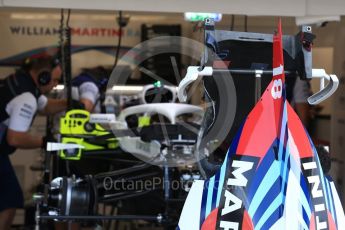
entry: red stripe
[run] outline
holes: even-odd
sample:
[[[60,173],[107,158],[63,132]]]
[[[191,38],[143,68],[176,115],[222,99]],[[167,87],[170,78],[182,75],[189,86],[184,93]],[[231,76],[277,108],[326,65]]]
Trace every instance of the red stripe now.
[[[245,230],[254,230],[254,228],[251,218],[247,212],[245,209],[244,214],[242,225],[242,229]]]
[[[280,137],[280,133],[285,99],[281,92],[284,87],[285,74],[283,73],[274,77],[264,93],[262,97],[248,116],[242,131],[237,149],[236,154],[253,156],[263,158],[273,143],[275,139]],[[281,26],[281,24],[279,20],[278,30],[278,34],[273,36],[273,67],[278,68],[284,65],[283,56]]]
[[[308,138],[305,130],[302,124],[302,123],[296,113],[293,109],[290,104],[287,105],[288,121],[288,129],[289,129],[291,133],[290,133],[294,141],[299,154],[299,158],[311,157],[313,156],[313,152]]]
[[[218,208],[215,209],[209,214],[204,222],[203,222],[201,230],[215,230],[216,228],[217,220]]]

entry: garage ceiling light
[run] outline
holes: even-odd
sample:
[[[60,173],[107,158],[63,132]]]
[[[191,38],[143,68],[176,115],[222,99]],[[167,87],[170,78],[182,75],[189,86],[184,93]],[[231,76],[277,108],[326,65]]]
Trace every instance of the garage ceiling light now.
[[[117,86],[113,86],[112,89],[114,91],[134,92],[138,92],[143,90],[143,86],[129,86],[123,85],[119,85]],[[55,87],[54,86],[54,90],[62,90],[64,89],[64,85],[60,84]]]
[[[56,86],[52,89],[55,90],[63,90],[64,89],[64,85],[59,84],[59,85]]]
[[[143,90],[143,86],[121,86],[117,85],[119,86],[113,86],[112,89],[114,91],[125,91],[138,92]]]

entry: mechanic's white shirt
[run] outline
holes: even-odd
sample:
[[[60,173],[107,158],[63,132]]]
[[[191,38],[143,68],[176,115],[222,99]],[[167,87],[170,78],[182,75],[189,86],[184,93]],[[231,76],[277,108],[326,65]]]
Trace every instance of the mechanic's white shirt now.
[[[29,92],[25,92],[15,97],[8,103],[6,107],[6,111],[10,117],[3,122],[9,129],[20,132],[24,132],[28,131],[31,125],[33,119],[37,111],[37,110],[42,111],[47,104],[48,100],[46,96],[42,95],[36,100],[33,94]]]
[[[92,112],[97,113],[98,113],[101,111],[99,98],[99,90],[96,84],[92,82],[84,82],[78,87],[73,87],[72,90],[72,99],[76,100],[85,99],[89,100],[94,104],[96,103]]]

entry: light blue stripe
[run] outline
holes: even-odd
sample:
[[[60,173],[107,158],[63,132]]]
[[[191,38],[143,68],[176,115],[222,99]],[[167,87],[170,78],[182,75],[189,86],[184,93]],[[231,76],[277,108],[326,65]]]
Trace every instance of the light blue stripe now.
[[[314,149],[314,156],[316,160],[317,158],[316,163],[317,163],[320,174],[319,174],[321,183],[322,185],[322,189],[321,187],[323,194],[326,204],[326,207],[329,211],[330,207],[329,202],[326,189],[327,189],[326,184],[325,186],[324,176],[320,162],[316,151],[314,147],[313,151]]]
[[[307,215],[310,220],[311,214],[311,209],[308,201],[304,193],[302,188],[300,187],[301,192],[300,195],[300,199],[301,199],[300,201],[302,205],[302,206],[306,212]]]
[[[214,187],[215,177],[213,177],[215,176],[211,177],[209,181],[208,188],[207,201],[206,206],[205,219],[208,216],[211,211],[212,205],[212,198]]]
[[[301,206],[305,211],[308,217],[309,220],[311,216],[311,209],[309,203],[301,186],[298,186],[300,187],[295,189],[300,189],[299,197]],[[296,177],[296,181],[300,181],[301,176],[301,172],[299,167],[297,166],[295,161],[293,157],[291,155],[290,157],[291,161],[291,165],[290,169],[288,173],[293,173],[293,175],[291,175]],[[300,213],[303,223],[299,222],[303,227],[303,229],[310,229],[308,228],[303,216],[303,212]],[[294,169],[294,171],[290,171]],[[294,174],[297,173],[297,175]]]
[[[284,101],[284,106],[283,113],[281,130],[279,144],[279,161],[283,161],[282,157],[284,148],[284,141],[286,128],[287,122],[287,112],[286,101]],[[287,158],[288,160],[288,152],[286,147],[286,152],[284,161],[283,168],[281,168],[282,184],[281,188],[283,189],[280,191],[284,191],[286,182],[286,171],[288,163]]]
[[[279,176],[279,162],[277,161],[273,161],[273,162],[259,186],[255,194],[249,207],[248,212],[250,216],[254,216],[255,212],[261,203],[264,198],[267,194],[267,190],[268,192],[272,186]]]
[[[285,133],[286,129],[287,119],[287,113],[286,102],[285,100],[284,105],[283,114],[281,126],[280,139],[279,151],[278,152],[279,158],[277,159],[282,160],[282,156],[284,144]]]
[[[333,217],[336,225],[339,229],[337,217],[336,213],[337,213],[336,207],[334,203],[334,196],[337,196],[337,194],[333,194],[331,187],[331,183],[333,183],[332,181],[327,179],[328,182],[330,187],[330,192],[331,196],[332,204],[334,208],[334,215]]]
[[[290,171],[292,171],[295,176],[297,181],[300,181],[301,177],[302,174],[301,169],[297,164],[293,157],[291,155],[290,160],[291,164],[290,165]],[[311,208],[304,192],[301,186],[299,188],[301,191],[300,195],[301,203],[305,210],[309,218],[311,217]]]
[[[255,230],[261,230],[263,225],[264,225],[267,220],[274,212],[282,203],[284,198],[282,193],[280,193],[271,204],[262,216],[255,226]]]
[[[324,177],[325,182],[327,191],[327,194],[325,194],[325,198],[326,196],[328,200],[330,205],[330,209],[329,209],[331,212],[333,218],[335,217],[335,213],[334,206],[332,198],[332,196],[329,183],[326,177]]]
[[[329,201],[329,197],[328,195],[330,191],[329,190],[328,184],[325,178],[326,177],[321,177],[321,179],[324,183],[325,184],[324,191],[324,199],[327,200],[327,207],[326,207],[330,212],[331,210],[331,205]]]
[[[216,204],[217,208],[219,206],[221,194],[223,189],[224,182],[226,169],[227,161],[228,160],[226,156],[220,171],[220,175],[218,184],[218,188]]]
[[[304,207],[305,210],[308,217],[310,218],[311,216],[311,209],[307,198],[301,186],[299,187],[300,191],[300,200],[302,207]],[[296,178],[296,181],[300,181],[301,175],[301,171],[299,166],[297,166],[295,161],[293,157],[290,154],[290,160],[291,164],[290,165],[290,169],[288,173],[289,174],[292,170],[292,172]]]
[[[296,162],[294,157],[291,154],[290,161],[290,172],[291,170],[299,181],[301,177],[301,174],[303,174],[301,170],[301,168],[299,164],[300,164],[300,162]]]

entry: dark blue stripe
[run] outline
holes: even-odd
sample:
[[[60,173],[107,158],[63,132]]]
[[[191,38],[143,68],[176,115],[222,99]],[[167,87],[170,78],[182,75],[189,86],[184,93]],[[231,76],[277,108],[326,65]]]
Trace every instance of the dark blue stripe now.
[[[200,220],[200,226],[202,226],[202,222],[203,223],[205,219],[206,207],[207,200],[208,188],[209,181],[207,179],[204,183],[204,187],[203,191],[201,207]]]
[[[283,205],[280,205],[274,212],[267,220],[263,226],[262,224],[262,230],[270,229],[283,214]]]
[[[260,165],[253,178],[249,189],[248,190],[247,197],[250,204],[258,188],[267,172],[271,166],[273,161],[275,160],[275,156],[272,147],[268,150],[268,151],[265,156],[262,160]],[[274,144],[276,143],[274,140]]]
[[[287,153],[286,148],[287,144],[287,140],[288,132],[287,133],[288,128],[286,124],[286,132],[285,137],[283,141],[284,141],[283,146],[282,160],[285,160],[285,157]]]
[[[229,158],[232,154],[236,153],[239,141],[242,134],[242,132],[244,125],[244,121],[243,123],[240,127],[232,141],[228,152],[228,156]]]
[[[325,177],[321,178],[321,172],[320,175],[320,180],[324,180],[322,181],[320,181],[320,185],[325,187],[322,188],[324,194],[324,198],[326,203],[326,209],[327,209],[332,213],[331,211],[332,205],[330,202],[331,202],[330,197],[328,193],[329,190],[327,188],[327,183],[329,182],[327,182]],[[329,185],[328,187],[330,188]],[[328,208],[327,206],[328,203]]]
[[[300,174],[300,186],[302,189],[302,190],[304,193],[309,205],[311,210],[313,210],[312,198],[308,188],[306,180],[303,174]]]
[[[216,172],[215,179],[215,183],[213,189],[212,204],[211,209],[212,211],[215,207],[216,209],[216,204],[218,191],[218,187],[219,183],[222,183],[219,181],[220,175],[220,169],[217,174]]]
[[[286,175],[283,175],[284,178],[286,178],[286,180],[284,184],[283,185],[284,188],[283,191],[284,196],[286,196],[287,190],[287,185],[289,178],[288,179],[290,169],[291,167],[291,163],[289,159],[291,158],[288,158],[287,162],[284,163],[287,164]]]
[[[305,210],[306,209],[302,207],[302,211],[303,217],[304,220],[308,227],[310,224],[310,220]]]
[[[266,211],[271,204],[281,192],[280,185],[281,187],[281,178],[279,177],[274,183],[270,189],[271,190],[268,190],[265,197],[262,197],[262,201],[255,213],[252,219],[254,223],[256,223],[260,220],[262,216]]]

